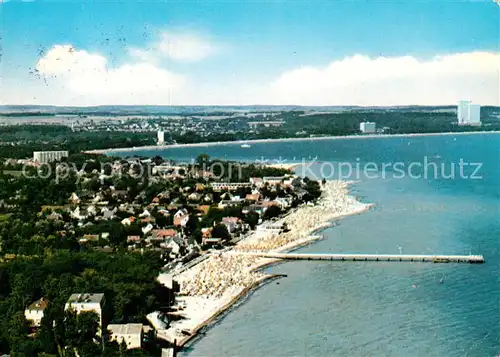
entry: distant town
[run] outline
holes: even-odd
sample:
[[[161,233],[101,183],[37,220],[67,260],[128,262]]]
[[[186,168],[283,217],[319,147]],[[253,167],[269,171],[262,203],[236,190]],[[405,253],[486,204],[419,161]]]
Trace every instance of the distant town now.
[[[49,151],[68,150],[73,153],[85,150],[160,145],[262,139],[301,138],[371,134],[393,134],[477,131],[492,131],[500,129],[500,108],[488,106],[483,107],[466,101],[461,101],[457,106],[435,107],[394,107],[382,108],[340,107],[315,108],[303,107],[126,107],[65,108],[61,107],[0,107],[0,157],[27,158],[34,151]]]

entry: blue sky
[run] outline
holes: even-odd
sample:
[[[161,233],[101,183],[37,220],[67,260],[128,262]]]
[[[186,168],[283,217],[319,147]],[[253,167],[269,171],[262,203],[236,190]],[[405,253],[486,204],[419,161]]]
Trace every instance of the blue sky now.
[[[1,71],[3,78],[1,103],[71,104],[103,104],[106,92],[93,97],[91,85],[64,66],[65,73],[58,73],[53,67],[41,66],[39,61],[58,45],[72,46],[70,63],[80,55],[90,54],[106,60],[105,68],[92,72],[97,81],[123,81],[129,83],[142,75],[127,77],[129,67],[148,62],[153,68],[148,74],[156,73],[176,78],[168,88],[159,83],[162,89],[179,93],[179,101],[171,104],[255,104],[270,100],[280,104],[370,104],[373,100],[397,104],[426,104],[431,98],[423,93],[442,79],[448,83],[435,93],[448,92],[458,83],[466,83],[470,89],[465,88],[436,100],[446,102],[464,96],[479,102],[489,102],[496,99],[486,93],[496,89],[498,99],[498,71],[499,37],[500,7],[492,1],[269,1],[264,2],[250,1],[89,2],[75,1],[54,2],[37,0],[32,2],[10,0],[0,4],[3,56]],[[147,78],[139,86],[147,91],[127,96],[124,92],[110,94],[108,104],[127,104],[131,98],[139,104],[169,104],[161,102],[148,103]],[[357,73],[373,66],[371,72],[387,73],[386,77],[367,75],[364,80],[335,79],[345,73]],[[388,84],[391,89],[387,99],[368,94]],[[162,41],[175,44],[172,50],[179,56],[160,50]],[[414,88],[403,97],[393,94],[406,87]],[[392,60],[381,67],[374,61],[381,57]],[[139,58],[131,54],[133,48],[149,55]],[[366,56],[368,62],[348,60],[356,55]],[[472,54],[466,60],[457,62],[456,54]],[[29,73],[32,68],[40,69],[41,79]],[[405,60],[409,56],[420,64],[416,67]],[[452,56],[446,60],[432,62],[437,56]],[[430,79],[425,83],[419,82],[416,90],[416,77]],[[316,89],[321,96],[318,103],[313,103]],[[133,67],[132,72],[142,74],[140,67]],[[449,73],[449,68],[456,65],[457,73]],[[343,95],[362,91],[363,95]],[[158,87],[152,77],[151,88]],[[107,70],[121,70],[112,75]],[[308,92],[301,88],[305,81]],[[484,68],[478,75],[477,67]],[[157,101],[164,98],[152,96]]]

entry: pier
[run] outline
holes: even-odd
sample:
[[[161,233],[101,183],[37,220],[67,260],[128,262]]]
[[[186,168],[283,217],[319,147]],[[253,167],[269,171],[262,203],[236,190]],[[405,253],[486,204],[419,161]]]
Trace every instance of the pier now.
[[[460,263],[481,264],[485,262],[483,255],[412,255],[390,254],[326,254],[320,253],[283,253],[261,252],[231,252],[234,254],[238,254],[262,257],[263,258],[283,259],[294,260],[315,260],[338,261],[365,262],[363,261],[396,262],[420,262],[443,263]]]

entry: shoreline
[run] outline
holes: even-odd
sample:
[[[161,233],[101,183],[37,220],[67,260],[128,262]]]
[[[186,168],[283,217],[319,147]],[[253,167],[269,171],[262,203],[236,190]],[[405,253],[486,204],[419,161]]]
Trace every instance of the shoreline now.
[[[453,132],[431,133],[418,133],[396,134],[379,134],[357,135],[335,136],[313,137],[292,138],[270,139],[258,139],[231,141],[211,142],[180,144],[158,145],[152,145],[136,147],[122,148],[116,148],[89,150],[83,151],[83,153],[92,154],[104,154],[116,152],[121,152],[149,150],[160,150],[176,148],[201,147],[206,147],[222,145],[234,145],[285,142],[311,141],[330,140],[367,139],[399,137],[415,137],[438,136],[463,135],[500,134],[500,131],[472,131],[468,132]]]
[[[187,319],[174,322],[168,330],[158,330],[158,337],[171,342],[176,341],[177,347],[182,347],[195,338],[199,336],[199,331],[215,322],[239,301],[269,281],[281,277],[274,274],[261,273],[266,267],[283,262],[283,260],[270,258],[258,258],[248,259],[238,254],[238,250],[247,251],[252,248],[259,250],[264,248],[266,244],[279,242],[286,243],[272,248],[265,251],[280,252],[290,252],[323,239],[322,235],[312,235],[317,232],[332,226],[332,221],[341,219],[345,217],[360,214],[371,209],[375,205],[360,202],[350,195],[348,189],[351,183],[336,181],[340,187],[324,188],[324,195],[319,202],[319,206],[311,207],[303,205],[289,215],[279,220],[279,222],[284,222],[288,219],[294,221],[294,216],[312,215],[321,220],[303,229],[296,229],[288,242],[283,238],[286,234],[259,237],[257,232],[240,242],[229,251],[216,254],[176,276],[183,287],[190,286],[199,278],[196,274],[204,277],[205,271],[203,264],[208,264],[211,259],[216,268],[214,272],[222,274],[223,266],[216,265],[218,260],[230,262],[229,267],[240,267],[242,271],[234,270],[234,276],[240,274],[244,279],[248,273],[253,279],[249,285],[231,285],[224,291],[218,295],[203,294],[197,295],[196,290],[192,296],[184,296],[177,299],[186,301],[186,313]],[[333,201],[331,195],[340,193],[328,190],[347,189],[347,193],[342,191],[345,196],[338,199],[343,201],[346,205],[342,210],[321,215],[322,204],[329,209]],[[189,330],[189,336],[180,332]],[[210,283],[216,285],[216,281]]]

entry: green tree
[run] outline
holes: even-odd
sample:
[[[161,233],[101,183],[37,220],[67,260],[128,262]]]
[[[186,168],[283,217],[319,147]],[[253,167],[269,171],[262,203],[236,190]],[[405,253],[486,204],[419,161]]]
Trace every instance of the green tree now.
[[[244,220],[245,223],[249,224],[249,225],[251,229],[255,229],[256,225],[258,224],[259,218],[260,218],[258,213],[252,211],[245,215]]]
[[[277,217],[280,215],[282,211],[280,207],[275,205],[271,205],[273,206],[268,207],[265,212],[263,218],[267,220]]]
[[[200,244],[202,243],[202,233],[200,229],[198,227],[192,234],[193,240]]]
[[[212,233],[212,237],[216,238],[220,238],[223,240],[227,240],[231,238],[230,234],[227,229],[227,227],[223,224],[218,224],[213,228]]]
[[[6,331],[8,331],[7,337],[12,350],[17,351],[21,350],[27,335],[29,332],[29,326],[22,311],[17,311],[19,312],[14,313],[8,322],[6,327]]]
[[[199,228],[199,224],[200,224],[199,220],[197,216],[193,214],[190,214],[188,218],[188,220],[185,227],[186,234],[189,235],[193,234],[194,231]]]

